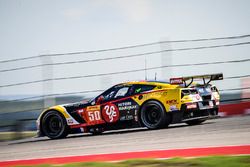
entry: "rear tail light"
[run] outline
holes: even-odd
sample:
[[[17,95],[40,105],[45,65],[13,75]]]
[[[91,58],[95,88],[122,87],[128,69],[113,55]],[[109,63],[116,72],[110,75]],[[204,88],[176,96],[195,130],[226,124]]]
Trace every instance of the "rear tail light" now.
[[[220,101],[219,103],[219,100],[216,99],[215,102],[216,105],[219,105]]]
[[[189,95],[193,95],[198,94],[198,91],[195,89],[183,89],[181,92],[181,98],[183,98],[185,96]]]

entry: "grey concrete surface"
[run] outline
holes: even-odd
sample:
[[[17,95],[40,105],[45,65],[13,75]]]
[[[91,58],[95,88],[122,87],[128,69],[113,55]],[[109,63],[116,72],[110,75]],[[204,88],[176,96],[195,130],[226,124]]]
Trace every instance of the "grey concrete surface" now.
[[[244,117],[236,117],[215,119],[207,121],[201,125],[195,126],[188,126],[185,124],[180,124],[172,125],[168,128],[159,130],[148,130],[144,128],[140,129],[118,131],[114,132],[107,132],[102,135],[94,136],[87,134],[70,136],[66,139],[54,140],[50,140],[46,137],[40,138],[34,138],[9,142],[2,142],[0,145],[0,161],[22,159],[44,158],[49,157],[54,157],[78,155],[98,154],[137,151],[171,149],[183,148],[202,147],[219,146],[236,145],[250,145],[250,116],[246,116]]]

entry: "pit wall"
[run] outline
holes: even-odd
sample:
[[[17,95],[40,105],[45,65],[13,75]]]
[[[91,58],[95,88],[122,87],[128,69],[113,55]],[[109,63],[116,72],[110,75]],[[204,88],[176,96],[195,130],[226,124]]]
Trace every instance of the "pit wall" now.
[[[227,104],[221,104],[219,110],[219,115],[223,117],[230,116],[235,116],[246,115],[250,115],[250,101],[246,101],[248,102],[243,102]]]

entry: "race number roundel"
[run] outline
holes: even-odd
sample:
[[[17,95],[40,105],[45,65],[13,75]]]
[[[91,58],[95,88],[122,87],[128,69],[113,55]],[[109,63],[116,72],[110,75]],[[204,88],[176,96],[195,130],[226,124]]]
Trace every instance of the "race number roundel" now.
[[[109,123],[112,123],[118,121],[119,117],[119,111],[116,105],[112,104],[108,104],[104,106],[102,110],[102,114],[105,121]]]

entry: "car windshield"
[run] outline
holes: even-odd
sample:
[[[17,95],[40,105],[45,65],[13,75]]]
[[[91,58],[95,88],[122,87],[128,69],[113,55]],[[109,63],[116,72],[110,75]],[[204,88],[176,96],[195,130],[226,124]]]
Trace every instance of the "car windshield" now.
[[[95,102],[96,99],[101,96],[104,92],[103,92],[97,96],[93,97],[88,100],[89,103],[91,103]]]
[[[103,95],[106,96],[104,94],[108,93],[109,92],[113,90],[111,89],[115,89],[113,88],[117,86],[114,86],[112,87],[108,89],[107,89],[97,96],[90,99],[89,102],[91,103],[95,102],[97,98]],[[105,97],[104,96],[104,98],[105,98]]]

